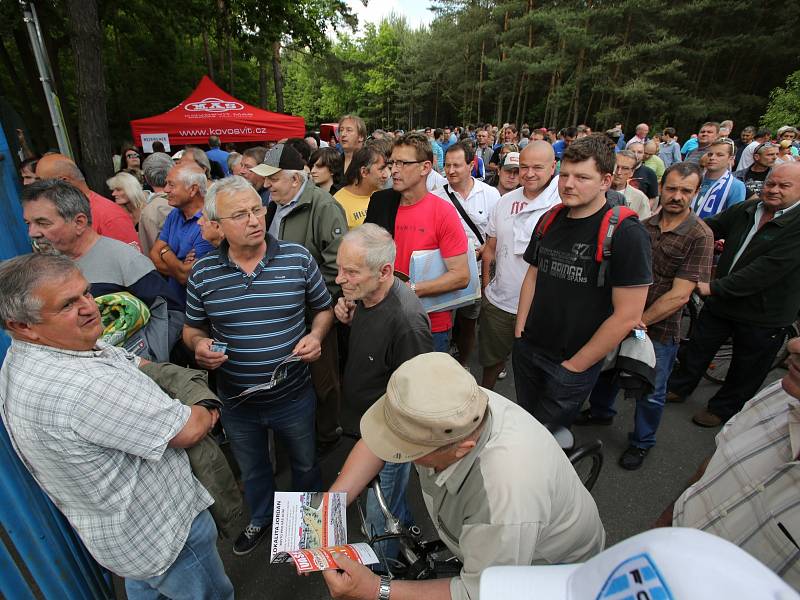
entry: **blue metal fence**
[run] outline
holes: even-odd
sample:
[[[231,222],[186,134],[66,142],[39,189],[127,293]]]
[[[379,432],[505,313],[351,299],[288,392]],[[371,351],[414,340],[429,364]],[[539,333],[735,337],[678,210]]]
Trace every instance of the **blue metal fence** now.
[[[115,598],[110,578],[91,557],[69,524],[39,487],[19,460],[12,447],[5,428],[0,424],[0,542],[0,597],[12,600],[24,600],[38,598],[65,600],[90,600]],[[4,132],[0,127],[0,259],[6,259],[30,251],[19,200],[19,184],[12,155]],[[10,342],[4,331],[0,331],[0,362],[5,355]]]

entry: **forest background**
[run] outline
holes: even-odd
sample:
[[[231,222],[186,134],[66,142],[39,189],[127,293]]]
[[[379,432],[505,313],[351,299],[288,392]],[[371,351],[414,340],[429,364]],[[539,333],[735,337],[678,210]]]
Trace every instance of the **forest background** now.
[[[310,126],[353,112],[364,117],[369,127],[391,129],[502,121],[560,127],[584,123],[602,131],[620,120],[629,132],[638,121],[650,122],[652,129],[673,125],[683,141],[703,120],[732,118],[738,131],[745,125],[800,125],[800,2],[779,0],[431,0],[434,17],[429,25],[412,29],[401,15],[357,28],[357,19],[343,0],[125,0],[41,0],[36,5],[70,136],[86,167],[98,180],[110,170],[110,153],[130,136],[129,120],[164,112],[184,99],[205,73],[239,99],[266,109],[302,115]],[[36,152],[56,145],[18,0],[0,0],[0,99],[17,112]]]

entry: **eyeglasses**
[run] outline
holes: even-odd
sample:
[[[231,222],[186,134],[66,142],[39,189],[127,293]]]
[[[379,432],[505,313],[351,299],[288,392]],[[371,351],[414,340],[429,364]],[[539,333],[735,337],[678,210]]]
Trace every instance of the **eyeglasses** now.
[[[125,157],[127,158],[125,159],[139,158],[140,155],[137,153],[126,153]]]
[[[406,165],[417,164],[427,162],[424,160],[409,161],[399,160],[390,160],[386,162],[386,168],[393,169],[396,165],[398,169],[403,169]]]
[[[221,221],[227,219],[239,224],[249,221],[250,214],[257,219],[265,215],[266,211],[266,207],[262,206],[255,207],[249,210],[241,211],[229,216],[223,217],[217,217],[216,221]]]
[[[730,138],[726,137],[721,137],[716,140],[715,139],[715,144],[717,144],[722,143],[730,145],[735,151],[736,146],[734,141]]]
[[[615,168],[615,172],[621,173],[626,172],[632,172],[635,170],[634,167],[623,166],[621,165],[616,165]]]

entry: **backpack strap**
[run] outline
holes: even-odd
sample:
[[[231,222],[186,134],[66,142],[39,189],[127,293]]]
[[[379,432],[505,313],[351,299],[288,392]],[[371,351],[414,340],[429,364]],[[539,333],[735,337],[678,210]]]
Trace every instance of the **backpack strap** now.
[[[541,242],[546,232],[555,220],[565,205],[559,203],[550,208],[549,210],[540,217],[533,231],[532,240],[534,243],[534,262],[538,262],[538,253]]]
[[[604,287],[605,283],[605,277],[612,252],[612,242],[613,236],[619,224],[627,218],[638,216],[636,212],[624,206],[617,205],[608,210],[602,219],[600,228],[598,232],[598,241],[595,259],[600,265],[597,281],[597,287]]]

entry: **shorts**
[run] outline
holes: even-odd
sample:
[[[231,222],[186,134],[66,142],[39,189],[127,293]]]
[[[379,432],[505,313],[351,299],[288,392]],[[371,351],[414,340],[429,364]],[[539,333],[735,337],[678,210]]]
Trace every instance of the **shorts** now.
[[[506,361],[512,352],[514,340],[514,332],[516,321],[516,315],[505,311],[495,306],[483,296],[479,325],[479,361],[482,367],[489,367]]]
[[[481,308],[482,299],[478,299],[473,303],[456,309],[455,314],[459,317],[471,320],[477,320],[480,314]]]

